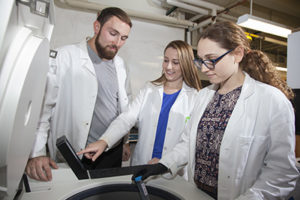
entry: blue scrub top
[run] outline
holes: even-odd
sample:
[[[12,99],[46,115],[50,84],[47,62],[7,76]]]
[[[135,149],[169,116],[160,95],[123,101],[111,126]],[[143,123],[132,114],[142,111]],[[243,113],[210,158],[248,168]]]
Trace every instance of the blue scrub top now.
[[[158,122],[156,133],[155,141],[153,149],[152,158],[157,158],[161,159],[164,143],[165,136],[168,120],[170,110],[176,99],[181,90],[180,90],[175,93],[171,94],[169,94],[163,93],[163,100],[161,109]]]

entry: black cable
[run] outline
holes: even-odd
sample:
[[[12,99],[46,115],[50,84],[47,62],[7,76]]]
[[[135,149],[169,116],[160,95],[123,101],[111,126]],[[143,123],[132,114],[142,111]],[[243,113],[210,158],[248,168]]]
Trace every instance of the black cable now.
[[[23,177],[23,179],[25,190],[27,193],[31,192],[30,186],[28,180],[26,173],[25,175],[24,173],[22,179]]]

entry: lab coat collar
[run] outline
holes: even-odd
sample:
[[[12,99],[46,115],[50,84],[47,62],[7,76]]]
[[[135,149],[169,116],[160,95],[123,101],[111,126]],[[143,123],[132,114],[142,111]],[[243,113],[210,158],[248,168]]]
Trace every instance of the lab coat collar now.
[[[187,83],[183,82],[183,85],[181,91],[187,92],[186,91],[190,92],[194,90],[194,88],[192,88],[185,84]]]
[[[80,56],[81,59],[89,59],[89,57],[87,47],[87,40],[84,40],[80,42],[79,45],[80,49],[82,50]]]
[[[255,80],[249,76],[250,75],[245,72],[244,71],[245,77],[245,78],[241,93],[241,98],[242,96],[244,100],[245,99],[249,97],[254,93],[255,89]]]
[[[255,88],[256,84],[254,79],[250,77],[246,72],[245,74],[245,78],[240,96],[237,102],[230,118],[223,137],[223,141],[227,141],[226,142],[222,142],[221,149],[222,152],[224,149],[228,149],[231,147],[227,145],[233,144],[232,143],[231,139],[232,140],[238,136],[237,134],[238,134],[237,128],[236,124],[240,123],[241,116],[243,115],[246,109],[246,99],[250,97],[255,92]],[[240,130],[241,132],[244,130]]]
[[[241,95],[240,93],[240,98],[238,99],[243,99],[243,100],[247,98],[253,94],[255,89],[255,83],[254,85],[255,80],[249,76],[250,75],[245,72],[242,72],[245,74],[245,78],[242,88]],[[209,89],[214,91],[215,93],[218,90],[219,86],[219,84],[213,84],[207,87],[209,88]]]
[[[190,92],[191,92],[195,89],[193,88],[192,88],[185,84],[184,80],[183,83],[179,96],[181,93]],[[163,87],[164,89],[163,85],[160,85],[155,87],[158,87],[159,94],[160,94],[162,100],[163,94]]]
[[[87,48],[87,41],[85,40],[81,42],[80,41],[79,45],[81,52],[80,50],[80,54],[81,66],[87,69],[95,76],[96,76],[94,66],[89,56]]]

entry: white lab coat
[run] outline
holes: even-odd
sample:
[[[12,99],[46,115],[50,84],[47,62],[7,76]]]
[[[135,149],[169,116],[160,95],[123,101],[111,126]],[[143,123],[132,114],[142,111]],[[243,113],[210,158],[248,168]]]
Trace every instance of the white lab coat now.
[[[218,200],[242,199],[246,200],[275,199],[283,199],[293,190],[299,173],[295,165],[295,155],[294,151],[295,145],[294,111],[292,105],[282,92],[276,88],[260,82],[256,81],[246,74],[241,93],[225,131],[220,149],[218,185]],[[199,91],[196,105],[181,141],[174,149],[171,153],[162,158],[160,162],[170,168],[172,174],[176,174],[177,170],[188,161],[188,177],[189,181],[194,183],[195,151],[198,124],[205,109],[215,93],[217,86],[213,85]]]
[[[40,120],[36,134],[36,140],[32,152],[31,157],[46,155],[46,147],[47,139],[51,158],[57,161],[61,159],[57,156],[56,139],[65,134],[76,151],[78,151],[85,148],[92,118],[98,90],[98,83],[93,64],[89,57],[87,50],[87,42],[84,41],[78,44],[65,46],[58,49],[56,58],[50,58],[50,71],[49,69],[45,98]],[[131,95],[127,69],[124,64],[123,60],[116,55],[113,60],[116,70],[118,80],[119,94],[119,106],[121,113],[127,109],[129,99]]]
[[[138,139],[131,161],[131,165],[136,165],[147,164],[148,161],[152,159],[152,155],[159,115],[161,110],[163,95],[163,86],[156,86],[151,83],[147,83],[145,87],[140,90],[139,93],[129,106],[128,111],[121,114],[114,120],[106,131],[104,135],[100,138],[107,142],[109,148],[113,145],[132,128],[137,121],[138,123]],[[197,90],[189,87],[183,82],[183,86],[176,100],[170,110],[162,155],[163,156],[168,152],[179,142],[181,135],[190,116],[192,110],[194,106]]]

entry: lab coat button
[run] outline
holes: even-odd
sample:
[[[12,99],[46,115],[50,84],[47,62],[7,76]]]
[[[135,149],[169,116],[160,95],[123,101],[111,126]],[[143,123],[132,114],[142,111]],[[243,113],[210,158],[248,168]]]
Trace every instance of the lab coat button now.
[[[87,127],[89,124],[90,123],[86,123]]]
[[[226,177],[229,179],[230,177],[231,176]]]
[[[169,127],[166,129],[169,131],[172,129]]]

